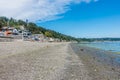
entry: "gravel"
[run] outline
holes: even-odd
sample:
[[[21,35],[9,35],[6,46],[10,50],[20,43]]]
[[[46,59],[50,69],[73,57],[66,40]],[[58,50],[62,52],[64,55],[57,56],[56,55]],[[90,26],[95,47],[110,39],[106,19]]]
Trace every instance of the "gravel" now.
[[[78,56],[76,55],[69,44],[70,43],[48,43],[30,42],[1,42],[0,45],[0,80],[92,80],[91,77],[88,76],[88,72]]]

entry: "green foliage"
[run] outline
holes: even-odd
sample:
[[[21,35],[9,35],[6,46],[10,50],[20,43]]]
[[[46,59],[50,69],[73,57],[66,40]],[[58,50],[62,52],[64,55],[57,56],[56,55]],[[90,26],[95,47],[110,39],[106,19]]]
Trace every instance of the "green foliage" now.
[[[34,23],[30,22],[31,23],[28,23],[22,20],[16,20],[12,18],[9,19],[5,17],[0,17],[0,27],[7,26],[16,27],[14,28],[20,29],[20,26],[24,26],[25,28],[26,29],[33,33],[34,34],[40,34],[41,33],[48,37],[56,38],[61,40],[72,41],[78,41],[78,39],[67,35],[62,34],[58,32],[52,30],[46,29],[40,26],[38,26]]]
[[[0,26],[7,26],[8,24],[9,19],[5,17],[0,17]]]
[[[26,23],[24,21],[20,20],[18,20],[18,25],[26,25]]]
[[[27,30],[28,30],[34,34],[40,34],[42,32],[39,30],[39,26],[38,28],[37,25],[33,23],[29,23],[27,24],[29,25],[25,26]]]
[[[0,21],[0,28],[2,28],[2,23]]]
[[[53,37],[51,32],[46,31],[45,34],[45,36],[49,37]]]

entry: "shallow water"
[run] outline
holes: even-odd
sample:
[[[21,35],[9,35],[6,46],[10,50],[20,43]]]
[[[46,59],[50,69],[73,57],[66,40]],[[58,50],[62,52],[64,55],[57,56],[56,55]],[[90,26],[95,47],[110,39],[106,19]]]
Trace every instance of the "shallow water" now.
[[[104,50],[115,52],[120,52],[120,41],[115,41],[117,42],[113,41],[115,42],[96,42],[86,43],[82,43],[78,44],[81,45],[91,47],[98,48]]]
[[[117,53],[116,52],[120,53],[120,41],[118,42],[119,41],[115,42],[98,42],[84,43],[80,43],[79,45],[91,47],[100,49],[113,52],[113,53],[116,53],[114,54],[111,55],[114,56],[114,61],[118,63],[116,64],[120,64],[120,54],[116,54]],[[98,54],[103,56],[101,56],[102,58],[106,56],[105,54]]]

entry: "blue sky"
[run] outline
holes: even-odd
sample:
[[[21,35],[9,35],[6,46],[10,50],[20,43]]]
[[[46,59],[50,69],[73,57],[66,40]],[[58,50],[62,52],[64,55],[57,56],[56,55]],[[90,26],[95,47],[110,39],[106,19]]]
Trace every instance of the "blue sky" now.
[[[0,16],[5,16],[9,18],[14,17],[12,18],[25,20],[27,19],[30,21],[28,22],[33,22],[43,27],[57,31],[61,33],[62,33],[76,37],[81,37],[81,38],[85,37],[89,38],[102,37],[120,37],[120,0],[0,0]]]
[[[92,2],[88,3],[83,2],[79,4],[74,4],[70,6],[70,10],[62,15],[63,17],[59,19],[54,20],[41,23],[37,24],[43,26],[46,28],[54,30],[65,34],[77,37],[85,37],[89,38],[96,37],[120,37],[120,0],[100,0],[96,2]]]

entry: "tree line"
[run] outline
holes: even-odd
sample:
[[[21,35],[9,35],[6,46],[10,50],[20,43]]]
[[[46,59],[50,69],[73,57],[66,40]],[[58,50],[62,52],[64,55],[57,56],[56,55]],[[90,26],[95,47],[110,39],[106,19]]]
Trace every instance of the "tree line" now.
[[[79,43],[80,42],[84,41],[88,42],[92,42],[101,41],[101,42],[106,41],[120,41],[120,38],[78,38]]]

